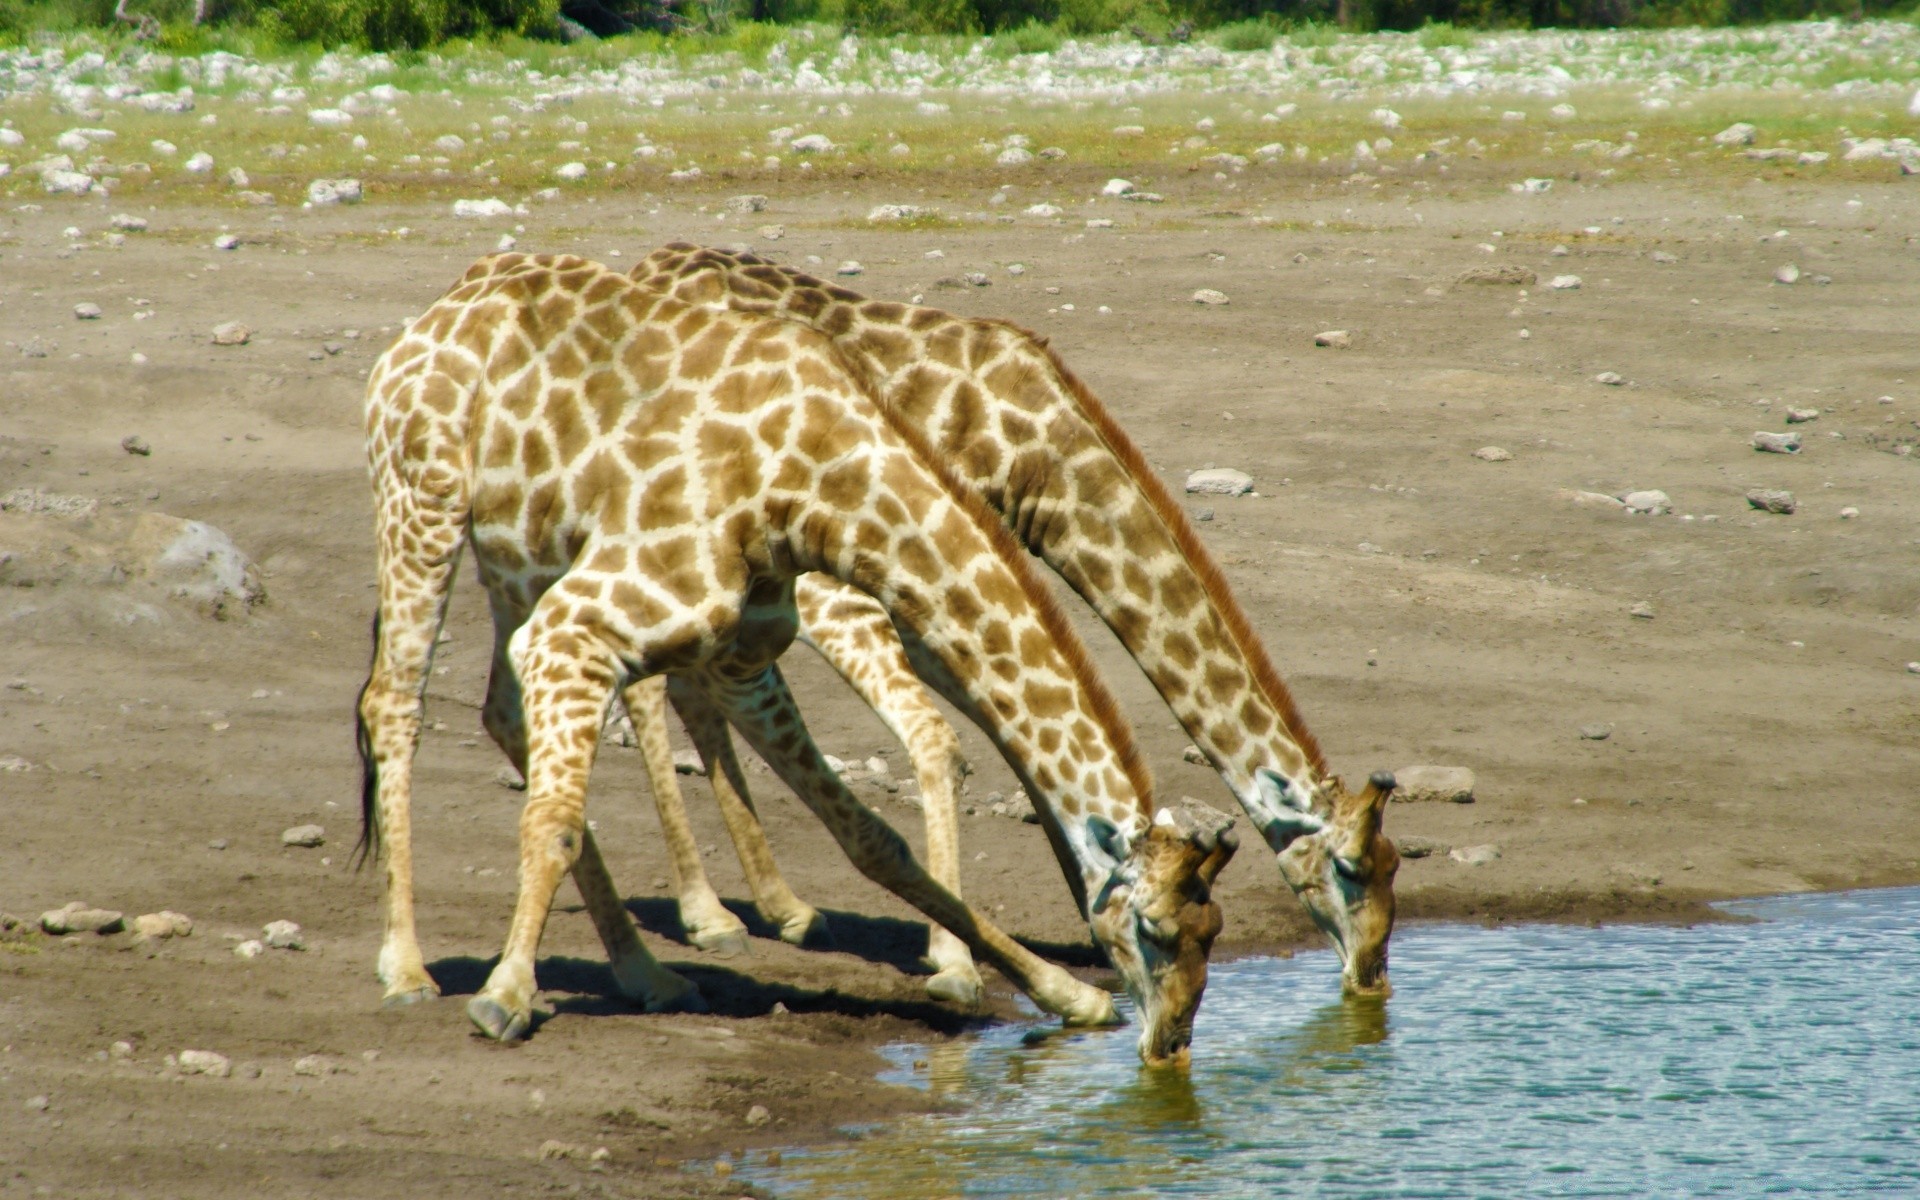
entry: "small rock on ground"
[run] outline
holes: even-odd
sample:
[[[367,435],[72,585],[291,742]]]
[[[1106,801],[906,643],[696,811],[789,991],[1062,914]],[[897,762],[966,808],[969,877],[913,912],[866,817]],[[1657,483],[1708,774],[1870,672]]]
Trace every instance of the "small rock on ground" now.
[[[1204,305],[1213,306],[1229,304],[1229,298],[1222,292],[1208,287],[1194,291],[1191,298],[1193,302]]]
[[[76,305],[73,310],[74,317],[79,320],[97,320],[102,317],[103,311],[100,305],[90,302],[84,302]]]
[[[1653,489],[1630,491],[1619,498],[1629,512],[1658,515],[1670,512],[1672,507],[1671,499],[1664,491]]]
[[[1579,727],[1579,735],[1583,740],[1604,741],[1611,737],[1613,726],[1607,723],[1588,723]]]
[[[122,439],[120,445],[124,452],[134,456],[147,457],[151,455],[151,447],[145,440],[137,435],[131,435]]]
[[[267,947],[297,951],[306,950],[306,945],[301,928],[297,923],[284,920],[276,920],[263,926],[263,941]]]
[[[1436,854],[1447,854],[1451,848],[1449,844],[1413,835],[1396,835],[1393,839],[1395,846],[1402,858],[1409,859],[1421,859]]]
[[[1537,281],[1537,275],[1533,270],[1516,265],[1480,267],[1468,269],[1457,277],[1456,283],[1460,285],[1513,286],[1532,287]]]
[[[323,845],[325,841],[324,829],[320,826],[313,824],[305,824],[286,829],[281,836],[282,844],[288,847],[315,848]]]
[[[1799,432],[1779,433],[1768,431],[1756,431],[1751,439],[1755,451],[1789,454],[1799,453],[1802,447],[1801,438]]]
[[[1503,448],[1495,446],[1486,446],[1473,451],[1471,456],[1482,461],[1493,462],[1501,462],[1510,461],[1513,457],[1512,453]]]
[[[141,938],[147,940],[163,940],[168,938],[189,936],[193,929],[193,921],[183,914],[169,910],[141,915],[133,921],[134,932]]]
[[[59,909],[46,912],[41,915],[40,924],[43,931],[55,935],[90,932],[104,935],[119,932],[126,926],[121,912],[93,908],[82,901],[73,901]]]
[[[1253,478],[1244,472],[1230,468],[1207,468],[1191,472],[1185,483],[1185,492],[1191,493],[1239,496],[1253,491]]]
[[[1555,290],[1579,290],[1583,284],[1582,278],[1577,275],[1567,274],[1553,277],[1548,284],[1549,288]]]
[[[1473,770],[1463,767],[1422,764],[1404,767],[1393,772],[1397,785],[1393,795],[1393,800],[1413,803],[1430,802],[1472,803],[1474,799],[1475,777]]]
[[[180,1074],[201,1075],[217,1078],[228,1078],[231,1073],[231,1063],[227,1057],[212,1051],[189,1049],[180,1052],[174,1060],[175,1065]]]
[[[251,329],[242,322],[231,321],[214,326],[211,339],[214,345],[246,345],[251,339]]]
[[[1636,618],[1645,619],[1652,619],[1655,615],[1655,610],[1649,602],[1641,601],[1632,605],[1629,610],[1629,615]]]
[[[1619,373],[1611,371],[1602,371],[1594,376],[1594,381],[1607,386],[1621,386],[1625,381]]]
[[[763,1105],[755,1104],[750,1107],[744,1118],[746,1124],[750,1127],[758,1127],[767,1124],[771,1119],[770,1111]]]
[[[1486,865],[1502,857],[1500,849],[1495,844],[1483,844],[1474,846],[1454,848],[1447,853],[1450,860],[1471,866]]]
[[[1342,349],[1350,348],[1352,344],[1351,332],[1344,330],[1329,330],[1315,335],[1314,340],[1315,347]]]
[[[1797,510],[1797,502],[1791,491],[1780,489],[1755,489],[1747,492],[1745,497],[1750,507],[1762,511],[1784,515],[1791,515]]]

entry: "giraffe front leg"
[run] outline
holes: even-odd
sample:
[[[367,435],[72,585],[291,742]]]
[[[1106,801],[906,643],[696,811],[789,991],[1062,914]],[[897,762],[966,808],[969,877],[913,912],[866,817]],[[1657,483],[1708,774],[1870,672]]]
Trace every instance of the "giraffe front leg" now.
[[[723,905],[704,871],[676,776],[665,717],[667,681],[663,676],[650,676],[627,685],[622,697],[634,726],[651,786],[677,884],[679,916],[689,943],[702,950],[725,957],[746,953],[750,945],[746,925]]]
[[[515,636],[514,664],[522,684],[527,740],[528,799],[520,824],[519,891],[506,945],[484,988],[466,1006],[469,1018],[484,1035],[503,1041],[523,1038],[531,1027],[535,956],[561,876],[573,871],[603,939],[609,942],[623,990],[630,989],[649,1005],[689,1005],[692,985],[651,959],[624,918],[603,926],[601,920],[618,909],[618,899],[595,850],[588,853],[584,811],[586,788],[602,719],[620,669],[610,654],[596,653],[576,631],[551,632],[542,621],[543,610]]]
[[[967,769],[955,731],[931,701],[913,670],[885,608],[871,597],[826,575],[810,574],[797,581],[796,594],[801,636],[848,682],[909,752],[922,798],[929,871],[955,897],[961,896],[957,811],[959,790]],[[935,972],[926,983],[928,994],[939,999],[970,1006],[980,1003],[984,986],[966,945],[950,931],[937,924],[930,926],[927,962]]]
[[[750,743],[824,823],[860,871],[957,935],[973,952],[992,964],[1042,1009],[1059,1016],[1070,1026],[1111,1025],[1119,1021],[1109,993],[1078,981],[1065,970],[1038,957],[982,917],[937,882],[915,861],[903,837],[856,800],[826,763],[807,732],[778,669],[769,666],[757,679],[738,684],[719,684],[727,691],[713,696]]]
[[[746,782],[724,718],[696,689],[684,684],[669,684],[669,692],[703,760],[718,805],[761,915],[780,929],[780,937],[792,945],[821,947],[832,940],[823,914],[795,894],[779,872],[761,824],[749,800]]]

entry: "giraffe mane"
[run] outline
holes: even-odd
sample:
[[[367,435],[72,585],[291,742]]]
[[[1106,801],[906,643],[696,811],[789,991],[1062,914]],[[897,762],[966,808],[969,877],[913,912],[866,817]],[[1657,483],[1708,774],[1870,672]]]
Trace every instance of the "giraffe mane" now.
[[[1322,748],[1308,729],[1292,695],[1221,570],[1181,507],[1146,461],[1144,454],[1088,386],[1072,371],[1044,337],[1006,320],[975,318],[981,323],[1000,326],[1044,351],[1060,383],[1066,387],[1112,453],[1132,477],[1198,577],[1207,596],[1252,673],[1255,684],[1276,707],[1285,730],[1305,754],[1317,775],[1324,778],[1329,772]]]
[[[1010,569],[1034,608],[1043,631],[1063,656],[1089,701],[1091,715],[1106,735],[1148,818],[1154,811],[1153,779],[1129,724],[1094,663],[1090,650],[1074,629],[1056,597],[1026,561],[1025,547],[1015,538],[1002,519],[945,461],[920,430],[895,419],[886,407],[875,402],[886,424],[936,477],[948,494],[981,528],[997,555]],[[830,341],[822,340],[863,393],[872,399],[873,388]]]

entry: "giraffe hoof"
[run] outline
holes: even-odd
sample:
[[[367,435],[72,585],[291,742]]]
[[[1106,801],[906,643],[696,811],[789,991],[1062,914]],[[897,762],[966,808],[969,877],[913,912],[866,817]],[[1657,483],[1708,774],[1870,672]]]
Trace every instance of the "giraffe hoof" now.
[[[742,928],[707,932],[693,931],[688,932],[688,941],[699,950],[724,958],[747,955],[750,949],[748,932]]]
[[[671,1013],[675,1012],[703,1014],[709,1012],[710,1007],[695,984],[682,978],[679,986],[664,994],[658,995],[647,1000],[644,1007],[647,1013]]]
[[[395,1010],[437,1000],[440,994],[438,987],[430,983],[426,985],[388,993],[383,996],[380,1006],[383,1010]]]
[[[927,980],[926,991],[933,998],[969,1008],[978,1006],[982,1003],[984,992],[982,983],[977,973],[973,969],[956,967],[943,970]]]
[[[780,939],[793,945],[811,949],[830,949],[836,944],[824,915],[814,909],[781,924]]]
[[[466,1006],[467,1015],[480,1033],[491,1039],[502,1042],[512,1042],[524,1039],[530,1026],[530,1013],[511,1013],[499,1002],[485,995],[476,995]]]

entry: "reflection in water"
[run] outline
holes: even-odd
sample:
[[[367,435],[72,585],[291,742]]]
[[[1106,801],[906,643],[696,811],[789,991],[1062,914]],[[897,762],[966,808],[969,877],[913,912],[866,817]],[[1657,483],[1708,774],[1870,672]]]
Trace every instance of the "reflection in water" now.
[[[927,1059],[927,1069],[890,1075],[968,1102],[966,1112],[876,1129],[850,1147],[789,1154],[782,1167],[747,1172],[779,1196],[921,1200],[952,1197],[1533,1196],[1920,1195],[1920,1020],[1920,888],[1738,903],[1728,909],[1759,921],[1693,928],[1411,927],[1395,938],[1396,998],[1328,1001],[1335,982],[1318,955],[1216,965],[1198,1026],[1191,1072],[1141,1069],[1127,1031],[1024,1038],[1022,1028],[999,1028],[971,1041],[898,1049],[896,1062]]]

